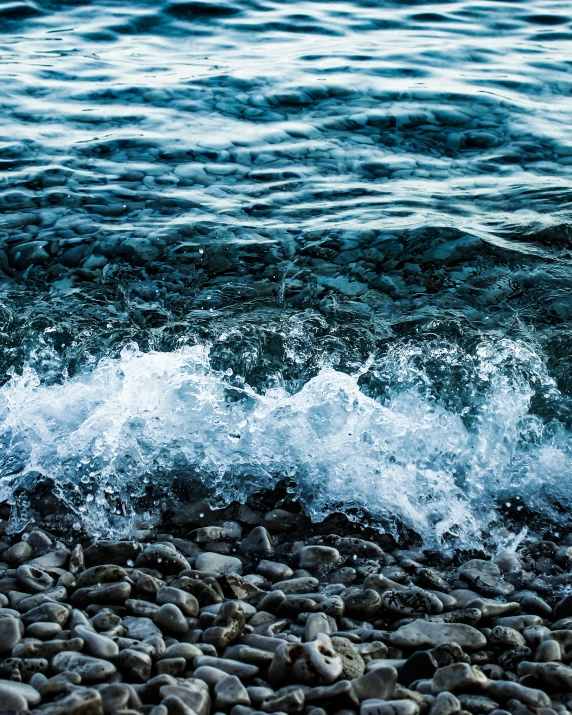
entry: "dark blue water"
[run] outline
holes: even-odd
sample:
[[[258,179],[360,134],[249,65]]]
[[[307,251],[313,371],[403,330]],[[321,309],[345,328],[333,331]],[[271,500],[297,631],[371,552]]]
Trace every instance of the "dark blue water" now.
[[[378,2],[159,1],[70,3],[9,1],[0,3],[0,371],[0,498],[12,502],[14,529],[30,518],[55,518],[38,495],[49,493],[63,504],[55,519],[92,533],[125,532],[150,522],[175,499],[208,496],[218,505],[284,481],[315,519],[339,509],[392,530],[402,523],[431,543],[511,540],[524,524],[555,533],[568,528],[572,495],[572,133],[572,29],[566,3],[534,1]]]

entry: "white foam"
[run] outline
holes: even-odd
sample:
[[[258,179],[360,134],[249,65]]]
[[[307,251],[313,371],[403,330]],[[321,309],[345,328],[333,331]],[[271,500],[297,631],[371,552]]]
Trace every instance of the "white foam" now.
[[[54,479],[58,496],[93,535],[129,531],[136,499],[152,480],[171,480],[174,473],[198,475],[212,495],[226,500],[245,499],[254,491],[289,475],[312,518],[321,518],[334,509],[364,510],[378,517],[402,522],[422,535],[426,543],[439,543],[451,533],[461,543],[474,545],[486,531],[497,527],[494,499],[520,497],[531,507],[551,515],[554,500],[568,506],[571,500],[572,437],[562,426],[546,425],[529,410],[536,390],[556,401],[559,395],[540,358],[530,347],[515,341],[483,342],[471,355],[444,344],[423,346],[399,345],[352,376],[325,366],[294,395],[279,387],[260,395],[247,386],[240,390],[230,386],[228,376],[211,368],[207,346],[184,347],[176,351],[143,353],[134,344],[123,350],[119,359],[102,359],[92,371],[56,384],[43,384],[32,368],[12,377],[0,390],[0,443],[4,448],[0,476],[0,498],[10,498],[26,476],[38,472]],[[469,396],[453,409],[442,396],[425,366],[429,360],[437,371],[463,370],[463,388]],[[360,387],[360,375],[368,370],[388,385],[383,400],[369,398]]]

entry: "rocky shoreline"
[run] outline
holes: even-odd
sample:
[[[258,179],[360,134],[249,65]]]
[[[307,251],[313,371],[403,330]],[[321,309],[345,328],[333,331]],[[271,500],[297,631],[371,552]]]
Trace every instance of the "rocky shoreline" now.
[[[2,535],[0,548],[0,714],[31,712],[47,715],[253,715],[259,713],[366,715],[567,715],[572,708],[572,624],[572,546],[569,537],[559,544],[546,540],[527,543],[518,551],[492,557],[400,548],[386,536],[338,522],[313,527],[299,514],[279,507],[260,513],[250,507],[214,512],[195,504],[195,525],[187,518],[184,533],[149,531],[137,534],[137,540],[110,540],[66,544],[37,526],[15,536]]]

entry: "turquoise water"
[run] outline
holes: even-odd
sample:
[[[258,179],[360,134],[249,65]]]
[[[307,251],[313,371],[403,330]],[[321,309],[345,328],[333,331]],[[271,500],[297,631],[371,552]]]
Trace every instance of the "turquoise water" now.
[[[14,528],[37,514],[94,533],[125,533],[141,522],[150,523],[171,499],[208,496],[218,505],[284,481],[317,520],[337,509],[394,531],[404,524],[430,543],[508,541],[526,524],[542,533],[568,530],[572,458],[571,206],[572,182],[570,20],[563,2],[212,2],[0,3],[0,303],[0,496],[14,502]],[[39,493],[54,494],[64,508],[43,507]]]

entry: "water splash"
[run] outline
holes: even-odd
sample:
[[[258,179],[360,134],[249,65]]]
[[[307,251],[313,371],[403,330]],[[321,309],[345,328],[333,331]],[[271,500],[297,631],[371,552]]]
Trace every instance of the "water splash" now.
[[[197,345],[170,352],[141,352],[135,344],[125,347],[118,359],[102,358],[92,371],[56,384],[44,384],[31,367],[12,377],[0,391],[0,439],[5,452],[1,463],[0,498],[12,500],[25,480],[39,474],[49,476],[67,511],[92,534],[127,533],[132,526],[138,500],[152,484],[168,488],[176,476],[197,484],[219,504],[241,499],[286,477],[311,517],[318,520],[341,506],[354,514],[366,513],[384,521],[388,528],[402,523],[420,534],[428,545],[448,540],[472,546],[499,527],[497,503],[520,497],[524,506],[555,519],[558,506],[571,506],[572,436],[558,423],[544,421],[530,408],[535,395],[556,402],[560,396],[540,357],[521,341],[483,341],[470,353],[448,343],[399,344],[352,375],[324,366],[297,391],[290,392],[281,384],[260,393],[210,366],[208,346]],[[454,395],[434,375],[453,374],[464,370],[463,393]],[[362,382],[367,374],[384,386],[374,398]],[[19,496],[15,512],[20,524],[26,519],[26,498]]]

